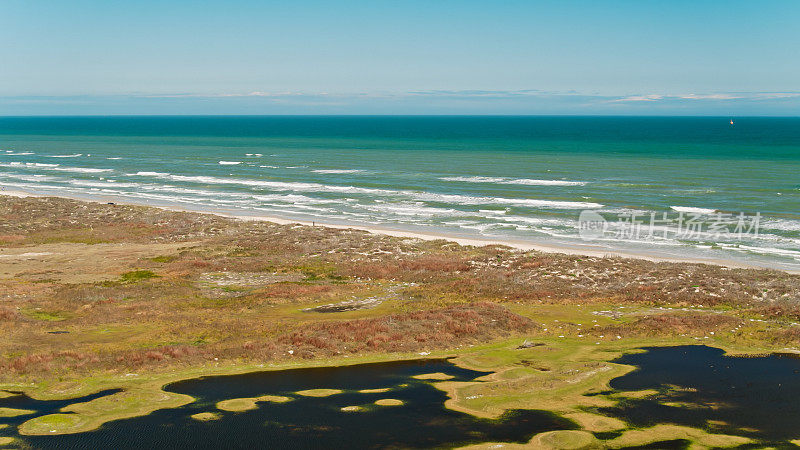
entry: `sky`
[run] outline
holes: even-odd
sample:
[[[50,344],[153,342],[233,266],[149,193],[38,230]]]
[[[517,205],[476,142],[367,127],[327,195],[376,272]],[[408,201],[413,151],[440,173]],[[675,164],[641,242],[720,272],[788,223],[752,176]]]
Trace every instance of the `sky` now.
[[[0,0],[0,115],[143,114],[645,114],[690,115],[800,115],[800,1],[676,0],[541,1],[403,0],[336,1],[70,0]]]

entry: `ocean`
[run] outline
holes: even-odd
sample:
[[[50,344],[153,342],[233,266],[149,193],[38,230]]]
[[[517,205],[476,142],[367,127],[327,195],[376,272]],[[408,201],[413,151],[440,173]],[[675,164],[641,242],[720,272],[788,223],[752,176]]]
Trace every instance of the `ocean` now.
[[[190,117],[0,117],[0,187],[7,190],[111,201],[120,201],[249,216],[262,216],[508,242],[538,244],[579,251],[612,252],[678,259],[713,260],[800,271],[800,118],[748,118],[708,117],[653,117],[281,116]]]

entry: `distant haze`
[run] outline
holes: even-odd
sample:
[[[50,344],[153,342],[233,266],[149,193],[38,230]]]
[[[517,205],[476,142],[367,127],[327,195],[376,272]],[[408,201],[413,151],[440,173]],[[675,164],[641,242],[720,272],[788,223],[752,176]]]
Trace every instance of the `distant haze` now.
[[[347,2],[297,1],[160,1],[112,2],[96,0],[52,1],[2,0],[0,10],[0,115],[145,114],[537,114],[798,115],[800,108],[800,2],[794,1],[508,1],[357,1]]]

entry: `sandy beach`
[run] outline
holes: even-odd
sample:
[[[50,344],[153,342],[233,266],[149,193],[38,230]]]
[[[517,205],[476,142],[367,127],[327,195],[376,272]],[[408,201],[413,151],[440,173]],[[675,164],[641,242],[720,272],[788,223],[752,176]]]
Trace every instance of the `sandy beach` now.
[[[101,203],[115,202],[113,203],[143,206],[153,206],[173,211],[205,213],[247,221],[265,221],[282,225],[297,224],[308,226],[319,226],[337,229],[353,229],[381,235],[424,240],[443,240],[469,246],[486,246],[501,245],[524,251],[534,251],[596,257],[616,257],[640,259],[655,262],[665,262],[709,264],[732,268],[772,268],[760,265],[744,263],[739,261],[709,258],[684,258],[668,257],[641,252],[632,252],[608,250],[589,245],[579,247],[562,245],[561,246],[508,239],[484,239],[469,237],[462,237],[440,233],[409,231],[378,226],[349,225],[303,220],[289,219],[281,217],[264,215],[248,215],[238,211],[228,211],[216,209],[187,208],[174,205],[152,205],[145,201],[139,202],[113,196],[108,196],[95,198],[63,194],[59,197]],[[16,190],[1,190],[0,194],[15,197],[38,197],[52,195]],[[800,273],[800,271],[777,269],[790,273]]]

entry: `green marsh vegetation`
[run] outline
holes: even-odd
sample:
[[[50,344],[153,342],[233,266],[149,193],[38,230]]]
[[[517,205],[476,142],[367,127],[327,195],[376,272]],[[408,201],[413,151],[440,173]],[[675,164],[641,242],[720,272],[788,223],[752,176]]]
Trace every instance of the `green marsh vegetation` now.
[[[0,260],[0,390],[21,391],[40,399],[69,398],[114,387],[125,390],[108,400],[98,399],[27,422],[20,431],[31,434],[89,430],[109,421],[178,406],[193,399],[169,395],[160,388],[171,381],[206,375],[453,355],[458,366],[493,372],[480,383],[454,383],[432,374],[424,380],[449,393],[448,407],[483,417],[497,417],[512,408],[546,409],[574,421],[587,433],[618,433],[618,437],[603,440],[604,445],[640,445],[646,435],[663,440],[685,438],[704,446],[722,446],[723,438],[663,425],[643,433],[614,418],[596,413],[594,409],[647,393],[608,394],[608,381],[633,369],[608,362],[620,355],[648,345],[707,344],[740,354],[800,349],[800,330],[790,325],[800,319],[800,276],[775,271],[527,252],[497,246],[467,247],[444,241],[428,241],[373,235],[361,231],[248,222],[214,216],[121,205],[112,206],[60,199],[0,197],[0,244],[6,252],[52,253],[61,259]],[[538,445],[585,440],[586,434],[563,433],[537,438]],[[257,406],[259,399],[239,399],[239,406]],[[320,305],[349,305],[312,311]]]

